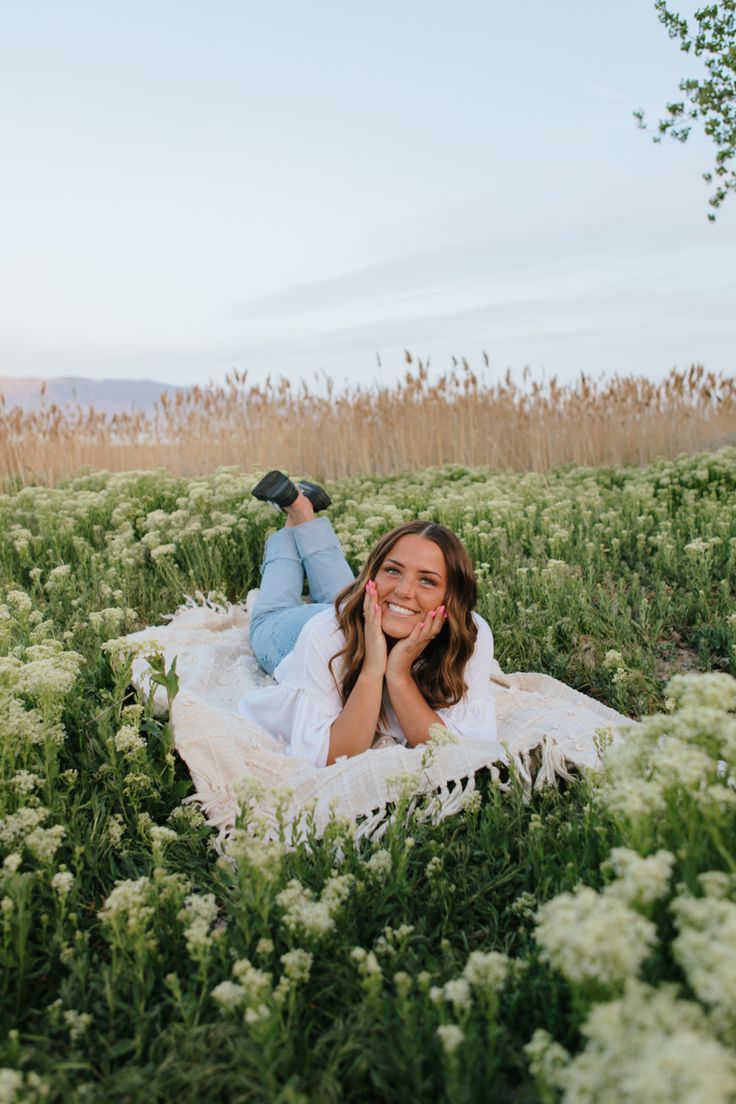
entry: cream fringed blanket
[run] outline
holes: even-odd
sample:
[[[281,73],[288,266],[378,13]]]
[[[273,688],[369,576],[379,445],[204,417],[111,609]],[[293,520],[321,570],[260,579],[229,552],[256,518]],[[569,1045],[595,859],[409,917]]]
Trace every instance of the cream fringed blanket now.
[[[312,807],[316,833],[321,834],[333,814],[356,822],[355,836],[379,838],[385,828],[388,804],[394,801],[403,783],[417,794],[436,792],[426,811],[436,821],[460,810],[475,786],[475,772],[486,767],[500,784],[499,767],[512,764],[528,789],[554,782],[557,776],[570,779],[569,767],[594,767],[598,760],[594,737],[599,728],[615,729],[628,721],[623,715],[542,674],[503,674],[499,666],[493,678],[496,699],[498,743],[466,740],[461,743],[440,743],[428,753],[427,745],[412,749],[392,743],[323,768],[285,754],[284,743],[236,713],[236,703],[244,692],[272,681],[259,667],[250,648],[247,625],[256,591],[250,592],[246,606],[233,605],[224,608],[203,600],[200,606],[190,600],[171,617],[168,624],[133,633],[125,639],[152,645],[134,659],[133,682],[148,690],[146,653],[163,652],[167,669],[176,656],[179,691],[172,705],[171,721],[177,751],[187,765],[208,822],[225,834],[234,824],[237,811],[236,783],[249,779],[259,780],[264,790],[256,811],[277,831],[276,810],[280,800],[294,835],[306,810]],[[162,709],[167,705],[162,689],[157,686],[155,700]],[[284,803],[284,786],[293,791]]]

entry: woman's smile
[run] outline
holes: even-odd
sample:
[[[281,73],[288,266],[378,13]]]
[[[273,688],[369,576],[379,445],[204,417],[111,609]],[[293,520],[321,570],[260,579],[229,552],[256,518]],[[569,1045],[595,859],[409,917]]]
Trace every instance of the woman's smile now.
[[[389,601],[385,603],[386,607],[390,612],[403,617],[416,615],[419,611],[406,608],[393,602]]]

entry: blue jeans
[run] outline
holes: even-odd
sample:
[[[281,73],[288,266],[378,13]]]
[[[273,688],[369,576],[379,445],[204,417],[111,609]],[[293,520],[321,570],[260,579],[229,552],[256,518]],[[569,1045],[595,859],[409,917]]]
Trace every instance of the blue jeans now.
[[[328,517],[320,517],[294,527],[284,528],[271,535],[266,542],[260,591],[250,619],[250,638],[254,653],[265,673],[271,674],[286,655],[293,650],[302,627],[314,615],[330,607],[336,595],[354,579]],[[306,604],[302,598],[305,572],[312,602]]]

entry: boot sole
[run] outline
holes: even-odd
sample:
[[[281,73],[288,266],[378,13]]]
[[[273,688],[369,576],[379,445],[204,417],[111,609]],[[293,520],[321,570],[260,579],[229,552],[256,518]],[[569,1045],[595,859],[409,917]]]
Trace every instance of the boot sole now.
[[[330,506],[332,501],[326,491],[321,486],[308,482],[298,482],[298,487],[302,492],[312,503],[315,512],[319,512],[326,509]]]
[[[299,491],[292,481],[283,473],[277,470],[272,470],[261,479],[252,490],[252,495],[262,501],[272,502],[284,510],[297,499]]]

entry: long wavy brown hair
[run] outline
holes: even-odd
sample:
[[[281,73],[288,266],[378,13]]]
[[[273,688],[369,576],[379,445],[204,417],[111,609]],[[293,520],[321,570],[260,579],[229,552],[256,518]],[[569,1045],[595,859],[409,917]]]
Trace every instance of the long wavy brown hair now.
[[[442,525],[417,520],[400,525],[380,538],[371,551],[357,579],[341,591],[335,600],[337,620],[345,638],[345,646],[330,659],[329,668],[345,704],[359,676],[365,657],[365,639],[363,605],[367,580],[373,579],[384,560],[399,540],[406,535],[418,535],[435,543],[443,553],[447,575],[447,590],[444,602],[448,617],[442,629],[417,659],[412,668],[412,675],[426,702],[434,709],[453,705],[460,701],[467,689],[464,674],[466,665],[473,652],[477,636],[477,627],[472,615],[477,599],[477,585],[470,558],[463,544],[451,530]],[[333,664],[342,659],[341,679],[336,675]],[[386,723],[382,709],[381,721]]]

